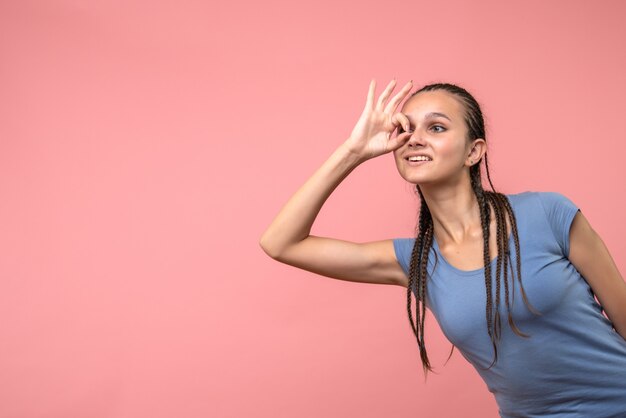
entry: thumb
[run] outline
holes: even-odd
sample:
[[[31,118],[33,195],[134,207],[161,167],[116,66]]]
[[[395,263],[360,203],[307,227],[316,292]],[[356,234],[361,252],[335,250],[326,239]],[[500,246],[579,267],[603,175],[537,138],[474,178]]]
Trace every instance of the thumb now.
[[[404,132],[402,133],[397,135],[389,139],[388,144],[390,151],[394,151],[404,145],[412,135],[412,132]]]

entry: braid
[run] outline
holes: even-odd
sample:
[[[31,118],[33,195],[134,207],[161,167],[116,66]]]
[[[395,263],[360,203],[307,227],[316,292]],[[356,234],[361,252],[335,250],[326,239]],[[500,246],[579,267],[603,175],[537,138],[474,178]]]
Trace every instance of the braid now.
[[[486,298],[486,314],[487,329],[494,351],[494,359],[487,369],[491,368],[497,361],[498,355],[497,344],[501,337],[502,329],[500,311],[501,284],[504,283],[504,296],[509,326],[518,336],[529,337],[516,326],[511,313],[510,290],[515,290],[515,276],[518,280],[524,302],[531,312],[537,315],[542,315],[529,302],[522,283],[520,246],[516,218],[507,196],[496,191],[491,180],[486,152],[484,156],[486,174],[491,191],[484,190],[482,185],[480,163],[472,165],[469,170],[471,188],[478,202],[483,239],[483,256]],[[432,217],[419,185],[415,186],[420,198],[419,223],[415,243],[412,251],[409,269],[409,282],[407,292],[407,307],[410,323],[417,340],[425,376],[428,371],[433,371],[426,350],[424,333],[427,293],[427,266],[434,238],[434,227]],[[450,92],[465,108],[465,122],[468,129],[468,140],[486,137],[483,117],[478,103],[466,90],[456,85],[445,83],[438,83],[425,86],[412,94],[415,95],[423,91],[442,90]],[[493,281],[489,246],[491,215],[492,208],[496,224],[497,259],[495,276],[495,308],[493,301],[492,285]],[[509,220],[516,253],[516,271],[515,275],[510,255],[510,238],[507,231],[507,215]],[[411,294],[412,290],[416,296],[415,321],[413,319],[411,307]],[[511,283],[508,277],[509,265],[511,265]],[[455,347],[453,343],[447,362],[450,358]]]
[[[496,191],[492,183],[489,172],[488,161],[488,156],[486,152],[484,155],[484,156],[486,172],[488,181],[490,185],[493,192],[497,192]]]
[[[483,255],[486,297],[486,311],[487,331],[494,348],[495,357],[493,365],[497,358],[496,336],[494,336],[492,290],[492,279],[490,253],[489,249],[490,227],[490,208],[481,184],[479,183],[480,177],[478,170],[471,170],[470,177],[472,188],[477,198],[480,210],[481,225],[483,233]]]
[[[426,205],[422,205],[420,209],[419,220],[419,233],[412,250],[412,253],[409,268],[410,272],[414,272],[418,263],[418,260],[421,260],[421,251],[423,244],[423,232],[425,229],[425,222],[427,208]],[[409,285],[407,289],[407,306],[410,322],[419,344],[419,338],[416,325],[413,320],[411,309],[411,292],[416,286],[417,276],[411,273],[409,276]]]
[[[531,312],[540,315],[541,313],[534,308],[528,300],[521,279],[521,260],[517,224],[515,216],[507,196],[501,193],[485,191],[480,187],[480,171],[470,169],[471,183],[479,201],[481,194],[485,196],[484,200],[493,206],[496,223],[497,260],[496,267],[496,291],[495,316],[493,313],[491,289],[491,262],[489,252],[489,231],[488,222],[484,222],[483,212],[488,213],[488,205],[484,211],[481,205],[481,224],[483,224],[485,276],[485,280],[487,292],[487,305],[486,310],[488,331],[494,350],[494,360],[487,369],[491,368],[498,360],[497,342],[501,338],[500,301],[500,293],[502,274],[505,291],[505,301],[507,312],[508,322],[512,330],[518,335],[524,337],[530,337],[524,333],[516,326],[511,313],[509,297],[509,286],[514,286],[514,278],[509,284],[508,271],[508,266],[510,262],[509,238],[507,232],[506,216],[508,215],[511,226],[511,234],[514,239],[516,252],[517,276],[524,301]],[[485,219],[490,219],[488,215]],[[510,274],[513,275],[513,269]]]
[[[420,207],[418,236],[413,247],[409,271],[409,285],[407,291],[407,307],[410,323],[417,340],[425,375],[426,376],[428,371],[433,371],[428,358],[425,346],[424,332],[425,316],[426,292],[427,262],[434,235],[432,218],[428,207],[425,203],[423,196],[418,188],[422,202]],[[416,297],[416,305],[415,310],[416,322],[413,321],[411,306],[411,290],[415,291]]]
[[[421,316],[423,319],[420,326],[421,342],[421,353],[424,364],[430,370],[430,363],[426,355],[424,341],[425,313],[427,281],[427,270],[428,252],[423,251],[420,266],[420,277],[422,278],[420,281],[421,285],[419,291],[419,298],[421,301]],[[432,217],[425,232],[425,247],[431,248],[434,235],[433,232],[433,224]]]
[[[501,208],[499,202],[500,195],[496,193],[490,193],[489,194],[490,201],[493,206],[496,219],[496,232],[497,254],[508,254],[508,244],[507,240],[508,236],[507,232],[505,214]],[[499,256],[496,259],[496,300],[495,304],[497,308],[495,316],[495,327],[494,332],[498,340],[501,335],[501,325],[499,309],[500,301],[501,280],[500,279],[502,270],[504,269],[505,285],[505,297],[508,293],[507,274],[507,264],[505,264],[505,257]]]
[[[516,253],[518,256],[516,260],[517,277],[520,284],[520,288],[524,302],[531,312],[537,315],[542,315],[542,313],[536,309],[530,304],[521,281],[521,262],[519,244],[519,239],[516,218],[509,201],[506,196],[502,196],[502,201],[511,221],[512,236],[513,236],[515,245]],[[512,318],[509,315],[511,325],[518,335],[528,337],[527,335],[518,330],[512,322]],[[508,241],[507,243],[507,249],[508,247]]]

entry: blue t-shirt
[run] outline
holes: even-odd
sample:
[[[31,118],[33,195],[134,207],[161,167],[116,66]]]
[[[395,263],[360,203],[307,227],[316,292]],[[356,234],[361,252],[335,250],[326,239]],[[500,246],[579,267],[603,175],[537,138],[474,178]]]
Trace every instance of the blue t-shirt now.
[[[525,192],[507,195],[517,220],[520,249],[522,282],[530,304],[544,315],[538,316],[529,311],[523,300],[517,278],[510,292],[511,312],[516,325],[529,339],[516,335],[508,324],[503,282],[501,286],[500,314],[502,325],[501,339],[498,343],[498,360],[491,369],[485,370],[493,360],[493,348],[487,331],[484,268],[468,271],[460,270],[449,264],[441,254],[435,239],[429,255],[426,306],[433,314],[446,337],[477,370],[496,399],[501,417],[626,417],[626,340],[613,330],[611,322],[603,315],[588,283],[569,260],[569,230],[578,208],[571,200],[557,192]],[[410,259],[415,238],[395,238],[393,242],[398,261],[408,276]],[[511,261],[508,270],[509,281],[517,259],[512,232],[509,238]],[[491,263],[493,278],[496,272],[496,257]],[[495,307],[495,281],[492,298]]]

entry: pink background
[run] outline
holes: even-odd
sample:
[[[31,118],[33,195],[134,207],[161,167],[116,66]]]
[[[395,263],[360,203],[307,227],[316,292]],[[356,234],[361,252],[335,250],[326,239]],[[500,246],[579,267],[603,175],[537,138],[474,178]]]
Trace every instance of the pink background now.
[[[483,107],[487,123],[491,170],[496,187],[505,194],[531,190],[560,191],[576,202],[609,247],[623,274],[626,270],[625,178],[626,6],[620,1],[427,2],[319,1],[212,2],[202,1],[0,1],[0,417],[435,417],[497,417],[497,405],[478,376],[457,350],[444,368],[450,348],[431,315],[426,329],[429,353],[438,373],[424,382],[417,346],[407,318],[405,291],[399,287],[341,282],[278,263],[263,254],[257,241],[283,204],[348,135],[361,112],[371,77],[383,85],[395,76],[401,84],[413,78],[417,86],[438,81],[456,82],[474,94]],[[312,233],[360,242],[412,235],[418,204],[410,186],[398,175],[391,153],[360,166],[337,189],[319,215]]]

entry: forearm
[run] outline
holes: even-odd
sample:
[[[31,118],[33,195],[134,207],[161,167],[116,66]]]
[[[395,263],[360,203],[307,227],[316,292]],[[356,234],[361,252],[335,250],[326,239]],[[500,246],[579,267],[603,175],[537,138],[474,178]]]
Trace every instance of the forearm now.
[[[308,237],[312,226],[323,205],[331,194],[342,181],[362,162],[362,158],[350,152],[343,143],[331,155],[297,191],[286,203],[261,237],[260,244],[264,251],[273,258],[278,257],[284,249]]]

